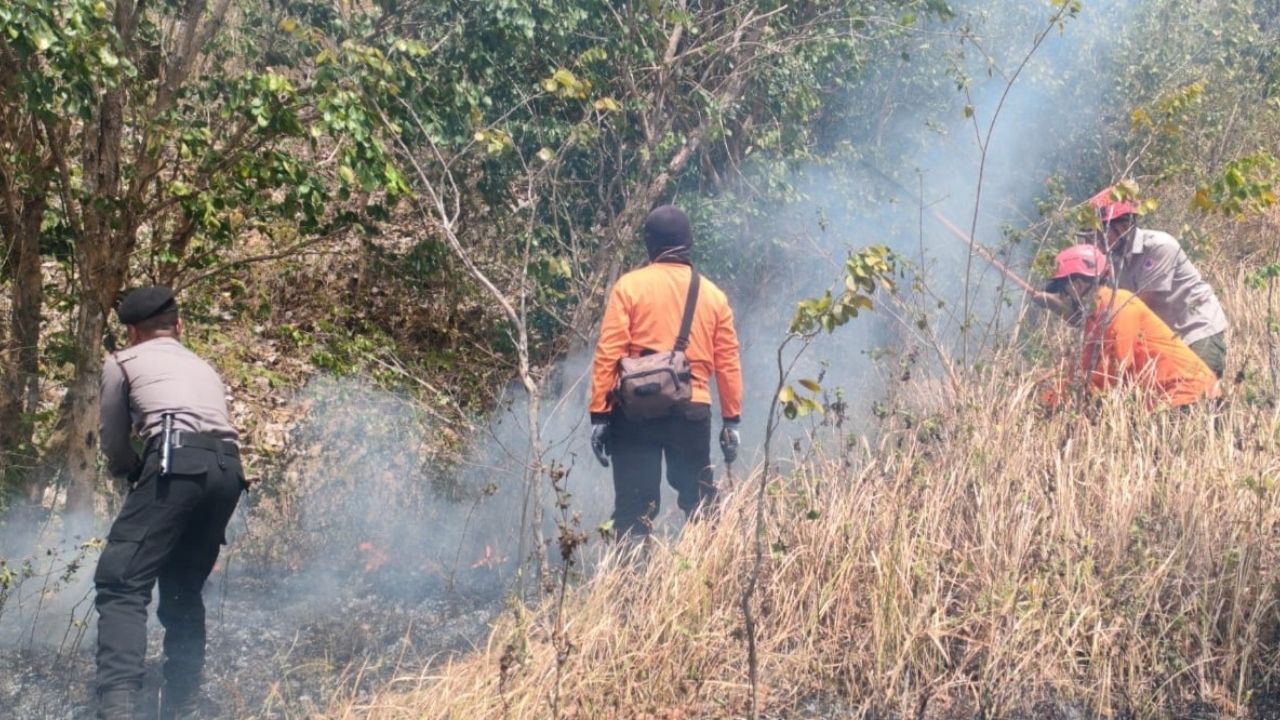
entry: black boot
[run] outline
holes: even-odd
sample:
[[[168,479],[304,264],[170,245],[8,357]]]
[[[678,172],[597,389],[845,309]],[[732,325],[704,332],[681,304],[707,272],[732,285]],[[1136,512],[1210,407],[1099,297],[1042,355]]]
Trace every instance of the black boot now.
[[[100,691],[97,715],[98,720],[136,720],[137,715],[136,698],[136,692],[132,689],[120,689],[116,688]]]
[[[166,684],[161,694],[160,713],[160,720],[192,720],[198,717],[197,711],[198,707],[199,691],[199,685],[172,685]]]

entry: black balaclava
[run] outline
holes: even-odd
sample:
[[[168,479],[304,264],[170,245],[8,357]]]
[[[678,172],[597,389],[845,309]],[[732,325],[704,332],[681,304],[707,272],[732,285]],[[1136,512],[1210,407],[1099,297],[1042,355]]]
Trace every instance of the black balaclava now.
[[[651,211],[644,222],[643,235],[650,261],[691,264],[692,228],[688,217],[683,211],[672,205],[662,205]]]

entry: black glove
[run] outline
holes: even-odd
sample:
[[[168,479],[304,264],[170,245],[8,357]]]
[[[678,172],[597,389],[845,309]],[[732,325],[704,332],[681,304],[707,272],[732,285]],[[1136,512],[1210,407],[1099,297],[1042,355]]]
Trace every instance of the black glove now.
[[[592,450],[602,466],[609,467],[608,450],[607,443],[609,431],[609,424],[606,420],[605,422],[593,423],[592,427],[591,442]]]
[[[740,423],[736,421],[725,421],[719,437],[719,441],[723,456],[726,464],[731,464],[735,462],[741,442],[738,427]]]
[[[141,478],[144,467],[144,462],[142,457],[136,451],[134,454],[134,461],[126,475],[125,479],[129,487],[135,485]]]

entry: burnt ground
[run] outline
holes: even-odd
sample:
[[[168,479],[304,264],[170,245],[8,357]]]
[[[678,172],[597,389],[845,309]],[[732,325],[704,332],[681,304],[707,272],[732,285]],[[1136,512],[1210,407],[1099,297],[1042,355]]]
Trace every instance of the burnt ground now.
[[[497,572],[480,570],[463,577],[451,591],[438,576],[402,576],[375,572],[338,586],[331,578],[296,576],[279,581],[256,576],[215,573],[206,589],[209,646],[201,716],[205,718],[308,718],[320,713],[336,698],[363,700],[395,678],[413,678],[451,657],[467,652],[486,639],[491,622],[503,607],[504,582]],[[68,614],[63,630],[42,633],[56,638],[0,645],[0,718],[86,720],[93,717],[91,691],[94,668],[92,629],[75,625]],[[1166,717],[1182,720],[1217,720],[1221,719],[1280,720],[1280,692],[1258,692],[1249,708],[1233,713],[1203,702],[1190,702],[1168,710]],[[764,713],[769,720],[832,720],[858,715],[857,709],[834,695],[809,696],[789,710]],[[1049,699],[1008,716],[1015,720],[1093,720],[1103,717],[1073,704]],[[146,690],[154,700],[160,683],[160,627],[151,619]],[[941,720],[983,717],[973,707],[963,704],[931,708],[924,716]],[[87,605],[80,605],[77,617],[94,617]],[[154,707],[141,717],[155,718]]]
[[[458,572],[451,587],[443,574],[428,567],[413,571],[387,566],[373,569],[334,562],[332,575],[311,571],[282,576],[221,565],[205,587],[209,644],[201,718],[291,719],[316,717],[338,699],[363,703],[393,681],[411,683],[434,667],[485,642],[493,619],[502,612],[511,577],[501,568],[476,565]],[[45,608],[39,625],[30,620],[33,594],[22,608],[0,602],[9,631],[17,624],[21,636],[0,636],[0,718],[78,720],[92,718],[94,615],[85,586],[61,592],[68,602]],[[1029,694],[1027,706],[1001,715],[984,714],[969,702],[938,700],[917,716],[929,720],[968,720],[981,717],[1003,717],[1014,720],[1119,720],[1135,716],[1127,714],[1102,715],[1048,692]],[[1280,720],[1280,693],[1274,688],[1257,688],[1246,708],[1186,699],[1156,716],[1180,720]],[[766,720],[836,720],[858,716],[863,711],[835,693],[816,693],[790,707],[764,711]],[[151,613],[146,689],[153,703],[160,684],[161,629]],[[140,717],[151,720],[156,714],[153,706]],[[895,714],[874,714],[870,717],[895,718]]]
[[[450,592],[438,578],[360,577],[360,586],[339,586],[327,579],[299,577],[276,581],[233,573],[231,577],[214,574],[205,590],[209,638],[202,718],[306,718],[326,707],[339,694],[361,698],[394,677],[412,677],[455,654],[465,652],[484,640],[491,621],[502,606],[503,586],[499,578],[479,573]],[[91,695],[94,670],[92,612],[84,632],[67,618],[67,631],[46,633],[56,637],[0,647],[0,717],[78,720],[94,716]],[[147,691],[154,696],[160,683],[160,645],[162,634],[153,614],[149,634]]]

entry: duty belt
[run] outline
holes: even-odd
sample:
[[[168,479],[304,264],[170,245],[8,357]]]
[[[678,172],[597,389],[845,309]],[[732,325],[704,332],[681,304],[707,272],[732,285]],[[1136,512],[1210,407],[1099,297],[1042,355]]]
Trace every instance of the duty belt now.
[[[173,449],[184,448],[195,448],[237,457],[239,453],[238,445],[234,442],[217,438],[211,435],[180,430],[173,430],[170,437],[169,447]],[[161,449],[163,435],[158,433],[150,438],[146,445],[148,452]]]

